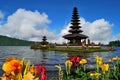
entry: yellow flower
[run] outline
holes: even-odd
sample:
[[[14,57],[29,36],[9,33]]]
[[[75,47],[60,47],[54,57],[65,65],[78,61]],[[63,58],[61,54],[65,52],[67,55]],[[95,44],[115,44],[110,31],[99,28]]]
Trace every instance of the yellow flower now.
[[[65,65],[69,67],[70,69],[72,65],[73,64],[70,60],[66,60],[65,63]]]
[[[21,68],[20,61],[16,58],[7,58],[5,63],[4,63],[2,67],[3,71],[5,71],[7,73],[11,73],[13,71],[16,73],[14,74],[21,72]]]
[[[101,65],[101,68],[103,72],[104,72],[108,71],[109,67],[109,65],[104,63],[105,64]]]
[[[101,73],[90,73],[91,78],[92,77],[99,78],[100,74]]]
[[[78,63],[82,64],[86,64],[87,62],[87,60],[85,59],[80,59],[82,60]]]
[[[96,56],[96,61],[98,65],[102,65],[102,57]]]
[[[60,70],[61,70],[61,66],[59,65],[54,66],[59,69]]]
[[[36,77],[34,75],[33,77],[33,73],[32,75],[29,71],[26,75],[24,75],[22,80],[32,80]]]
[[[120,58],[117,56],[112,59],[117,61],[120,60]]]

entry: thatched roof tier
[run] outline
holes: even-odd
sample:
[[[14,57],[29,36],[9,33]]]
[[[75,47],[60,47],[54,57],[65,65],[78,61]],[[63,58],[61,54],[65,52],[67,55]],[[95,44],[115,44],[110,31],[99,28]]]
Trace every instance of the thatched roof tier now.
[[[46,35],[45,37],[44,35],[42,40],[44,41],[40,42],[42,45],[45,45],[49,43],[45,40],[47,40]]]
[[[70,28],[76,29],[81,28],[81,26],[73,25],[75,26],[70,26]]]
[[[79,33],[84,31],[77,29],[72,29],[70,30],[69,31],[69,32],[74,33]]]
[[[81,20],[77,19],[75,19],[70,21],[74,22],[79,22]]]
[[[75,22],[71,22],[72,25],[79,25],[81,23]]]
[[[88,36],[81,34],[68,34],[64,36],[63,37],[63,38],[68,39],[84,39],[88,38]]]
[[[89,37],[80,33],[84,32],[79,28],[81,28],[80,23],[78,12],[76,7],[74,7],[73,12],[71,23],[70,29],[71,27],[70,31],[69,29],[70,34],[64,35],[63,38],[67,39],[67,41],[68,39],[70,44],[74,44],[74,41],[72,40],[76,40],[76,42],[75,43],[79,45],[83,45],[82,44],[81,40],[84,39],[88,38]]]

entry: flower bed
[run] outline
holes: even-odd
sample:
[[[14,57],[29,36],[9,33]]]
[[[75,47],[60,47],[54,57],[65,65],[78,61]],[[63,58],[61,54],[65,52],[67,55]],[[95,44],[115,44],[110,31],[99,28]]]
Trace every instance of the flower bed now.
[[[47,79],[46,70],[44,66],[42,66],[39,64],[36,66],[34,66],[34,64],[30,66],[30,62],[29,60],[26,62],[24,57],[21,61],[17,58],[11,57],[13,58],[7,58],[5,62],[2,67],[2,69],[4,72],[2,77],[0,78],[3,80],[119,80],[120,78],[120,58],[116,56],[116,57],[109,59],[109,62],[112,63],[111,69],[108,63],[103,63],[102,58],[103,57],[96,56],[95,59],[96,57],[96,61],[95,70],[93,71],[87,71],[86,66],[87,63],[90,63],[85,59],[81,59],[81,58],[77,56],[74,56],[72,57],[68,60],[65,61],[65,71],[63,71],[61,66],[59,65],[54,66],[57,68],[58,68],[58,77]]]
[[[5,62],[2,67],[2,69],[4,72],[3,76],[0,78],[3,80],[46,80],[47,78],[46,74],[46,70],[44,66],[41,66],[39,63],[35,68],[34,63],[31,67],[30,65],[30,61],[28,60],[27,64],[24,57],[21,61],[17,58],[13,57],[11,58],[7,58]]]
[[[95,57],[96,59],[95,71],[87,71],[86,68],[86,64],[88,63],[86,59],[81,59],[77,56],[74,56],[72,57],[68,60],[67,59],[65,63],[66,69],[65,73],[64,71],[63,73],[61,66],[59,65],[54,66],[57,68],[58,68],[59,72],[58,71],[59,76],[59,80],[119,80],[120,78],[120,58],[116,56],[116,57],[109,59],[109,62],[112,63],[111,69],[108,63],[103,63],[102,58],[102,57],[97,56]]]

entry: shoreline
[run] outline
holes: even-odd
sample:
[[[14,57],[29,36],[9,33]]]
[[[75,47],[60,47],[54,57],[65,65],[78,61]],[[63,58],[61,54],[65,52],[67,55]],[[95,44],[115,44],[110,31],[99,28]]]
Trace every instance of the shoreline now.
[[[85,53],[99,52],[106,52],[114,50],[114,49],[105,48],[101,48],[101,46],[90,46],[86,47],[80,46],[68,46],[70,47],[66,46],[57,46],[54,48],[48,48],[47,50],[55,51],[66,52],[72,52]]]

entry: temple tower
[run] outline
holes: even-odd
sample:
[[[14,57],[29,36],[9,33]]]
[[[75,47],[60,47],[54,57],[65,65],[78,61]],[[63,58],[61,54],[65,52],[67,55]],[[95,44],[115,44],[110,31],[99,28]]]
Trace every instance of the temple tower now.
[[[71,27],[70,31],[69,29],[70,34],[65,35],[62,37],[68,40],[69,40],[69,44],[73,44],[82,45],[81,40],[84,39],[88,38],[88,36],[81,34],[79,34],[83,32],[84,31],[80,30],[81,26],[80,25],[79,27],[80,23],[78,12],[76,7],[74,7],[72,17],[70,29]]]
[[[49,43],[45,40],[47,40],[46,36],[43,36],[43,38],[41,44],[43,45],[47,45]]]

